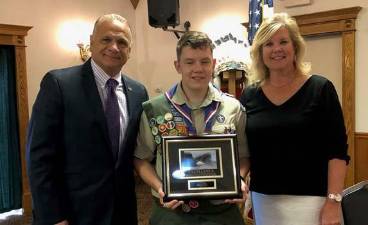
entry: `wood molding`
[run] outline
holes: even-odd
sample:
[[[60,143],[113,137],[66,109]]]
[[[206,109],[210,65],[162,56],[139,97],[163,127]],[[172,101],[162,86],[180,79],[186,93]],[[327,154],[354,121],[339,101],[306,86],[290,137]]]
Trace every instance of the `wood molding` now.
[[[368,133],[355,133],[355,158],[356,160],[355,165],[355,169],[356,173],[355,174],[355,183],[357,183],[361,181],[368,180]]]
[[[320,34],[324,35],[332,33],[340,33],[344,31],[355,31],[355,20],[357,17],[357,15],[362,8],[363,7],[350,7],[352,8],[347,8],[327,11],[319,12],[308,14],[293,16],[296,20],[301,32],[303,36],[316,35]],[[248,28],[249,21],[241,24],[245,27]]]
[[[4,24],[0,24],[0,44],[3,45],[8,45],[21,46],[25,47],[25,43],[24,38],[27,34],[28,30],[29,30],[33,27],[27,26],[23,26]]]
[[[134,8],[135,9],[136,9],[139,2],[139,0],[130,0]]]
[[[311,0],[286,0],[284,1],[284,5],[287,9],[288,8],[303,6],[309,5],[311,4]]]
[[[26,36],[28,32],[32,27],[30,26],[11,25],[7,24],[0,24],[0,29],[1,33],[0,34],[3,35],[7,35],[16,36],[14,35]]]
[[[345,21],[351,19],[355,20],[357,17],[357,15],[362,8],[363,7],[350,7],[352,8],[347,8],[327,11],[319,12],[308,14],[294,16],[300,28],[303,27],[303,32],[301,29],[301,31],[305,36],[307,34],[305,28],[305,27],[309,26],[313,26],[315,31],[319,31],[317,30],[319,29],[314,26],[326,25],[330,25],[334,26],[336,22]],[[339,33],[345,29],[348,30],[355,30],[355,27],[346,26],[346,28],[343,27],[338,30]],[[325,34],[329,30],[325,30],[321,32]]]
[[[23,216],[23,224],[30,224],[31,218],[31,196],[30,192],[28,179],[26,173],[26,161],[25,156],[26,136],[26,132],[29,118],[28,109],[27,75],[26,72],[26,62],[25,37],[27,33],[32,27],[28,26],[20,26],[16,25],[0,24],[0,45],[11,45],[15,46],[15,64],[16,68],[15,72],[16,80],[16,91],[18,122],[18,127],[20,148],[22,169],[22,188],[23,194],[22,198]]]
[[[348,186],[355,184],[355,141],[354,137],[355,127],[355,21],[359,12],[362,7],[352,7],[348,8],[328,11],[302,15],[294,17],[299,25],[300,31],[303,36],[325,36],[333,34],[340,35],[342,36],[342,60],[341,64],[342,68],[342,106],[348,138],[348,144],[349,146],[348,151],[351,158],[350,164],[347,175],[346,184]]]

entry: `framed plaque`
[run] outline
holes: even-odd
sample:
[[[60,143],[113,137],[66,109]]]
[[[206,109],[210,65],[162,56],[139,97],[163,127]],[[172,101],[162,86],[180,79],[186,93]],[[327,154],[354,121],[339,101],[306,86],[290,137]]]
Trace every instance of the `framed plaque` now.
[[[189,136],[164,136],[162,141],[163,157],[162,175],[163,187],[165,194],[165,200],[178,199],[190,199],[203,198],[214,199],[241,198],[242,194],[241,189],[241,184],[239,172],[239,163],[236,134],[225,134],[221,135]]]

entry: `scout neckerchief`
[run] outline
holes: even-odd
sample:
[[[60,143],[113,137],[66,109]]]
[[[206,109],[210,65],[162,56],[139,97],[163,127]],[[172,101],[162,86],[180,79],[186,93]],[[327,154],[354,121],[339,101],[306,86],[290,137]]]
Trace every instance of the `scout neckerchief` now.
[[[184,119],[186,126],[187,124],[189,135],[193,135],[197,134],[195,127],[191,118],[191,108],[185,103],[181,105],[180,105],[176,103],[172,100],[173,97],[176,92],[178,84],[176,84],[176,85],[166,92],[165,95],[167,99],[171,104],[170,105],[170,109],[173,115],[174,115],[179,113]],[[206,133],[210,133],[213,120],[218,108],[220,104],[220,102],[216,101],[212,101],[210,104],[204,107],[203,108],[205,124],[205,131]]]

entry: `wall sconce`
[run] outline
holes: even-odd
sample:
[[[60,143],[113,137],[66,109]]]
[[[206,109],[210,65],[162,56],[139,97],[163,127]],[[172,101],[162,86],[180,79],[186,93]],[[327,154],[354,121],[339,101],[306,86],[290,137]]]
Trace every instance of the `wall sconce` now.
[[[91,54],[90,50],[90,46],[89,44],[79,43],[76,45],[78,46],[80,51],[80,55],[81,59],[85,62],[86,61],[90,58]]]

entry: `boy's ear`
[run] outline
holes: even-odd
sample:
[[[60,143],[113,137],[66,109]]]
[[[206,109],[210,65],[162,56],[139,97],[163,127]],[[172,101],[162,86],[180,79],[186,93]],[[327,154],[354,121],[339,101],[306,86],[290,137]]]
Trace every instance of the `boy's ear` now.
[[[175,68],[178,73],[182,73],[181,72],[180,64],[178,60],[175,60],[174,63]]]

